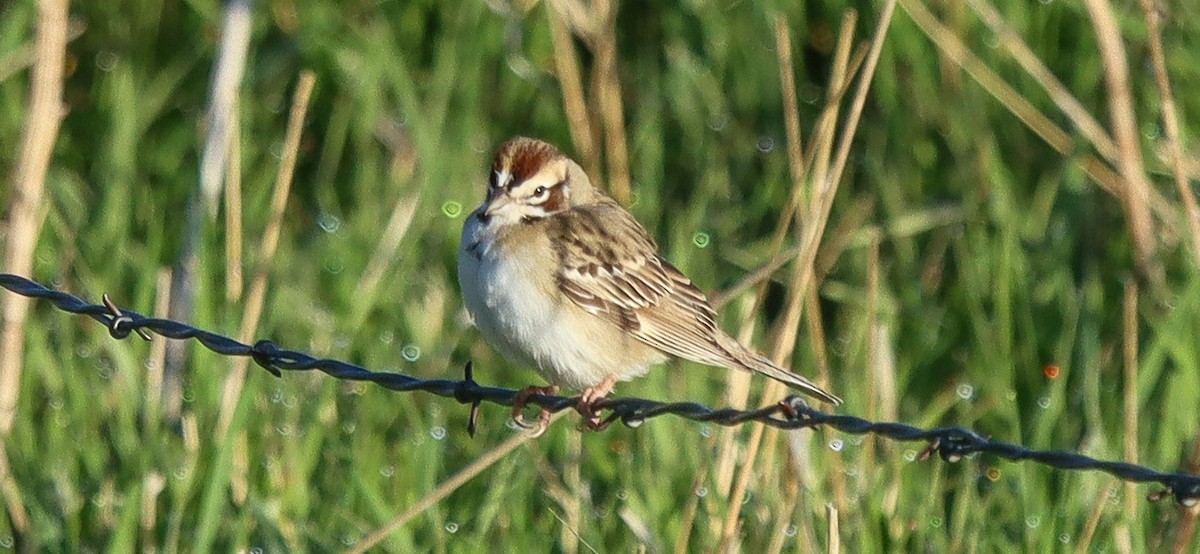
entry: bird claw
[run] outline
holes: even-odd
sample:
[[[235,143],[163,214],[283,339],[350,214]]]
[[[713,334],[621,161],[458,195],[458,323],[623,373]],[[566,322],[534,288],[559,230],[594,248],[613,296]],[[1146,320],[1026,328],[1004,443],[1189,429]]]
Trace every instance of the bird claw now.
[[[534,395],[550,395],[557,394],[559,388],[555,386],[529,386],[519,391],[513,401],[512,420],[514,424],[529,433],[532,438],[537,438],[544,434],[548,428],[551,417],[551,412],[545,408],[541,408],[538,418],[534,424],[527,423],[523,416],[524,409],[528,403],[529,398]]]
[[[618,379],[617,375],[611,375],[599,384],[595,386],[583,389],[576,409],[583,419],[585,428],[591,431],[601,431],[607,428],[613,422],[602,420],[597,406],[613,389]]]

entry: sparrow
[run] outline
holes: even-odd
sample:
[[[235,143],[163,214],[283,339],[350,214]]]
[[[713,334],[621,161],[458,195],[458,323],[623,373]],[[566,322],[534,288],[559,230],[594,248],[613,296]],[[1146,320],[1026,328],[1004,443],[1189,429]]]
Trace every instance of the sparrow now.
[[[513,420],[526,427],[520,413],[532,394],[555,394],[561,386],[582,391],[576,407],[590,430],[603,428],[597,407],[618,382],[638,377],[673,356],[712,366],[759,373],[835,406],[841,399],[738,342],[718,327],[711,303],[688,277],[662,257],[650,234],[625,208],[593,184],[580,165],[546,142],[519,136],[501,144],[493,160],[484,202],[465,219],[456,268],[465,307],[485,340],[511,362],[535,369],[550,385],[525,387],[514,401]],[[550,413],[543,409],[538,423],[544,432]]]

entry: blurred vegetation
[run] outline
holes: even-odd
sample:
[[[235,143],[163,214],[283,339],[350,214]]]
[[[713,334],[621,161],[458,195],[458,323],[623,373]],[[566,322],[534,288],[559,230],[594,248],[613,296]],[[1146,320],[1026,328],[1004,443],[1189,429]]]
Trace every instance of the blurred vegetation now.
[[[922,425],[963,425],[1011,442],[1123,459],[1122,295],[1138,275],[1121,202],[1088,179],[1079,162],[1094,150],[1077,134],[1075,152],[1058,154],[939,51],[903,9],[896,10],[825,238],[845,245],[817,285],[834,390],[846,398],[845,413],[882,416],[872,335],[888,345],[898,419]],[[556,68],[553,38],[544,2],[258,1],[238,111],[247,278],[256,266],[297,74],[311,68],[317,78],[258,337],[321,355],[421,377],[457,378],[469,358],[481,382],[517,388],[537,381],[532,371],[508,365],[465,323],[453,266],[463,214],[479,203],[493,146],[515,133],[545,138],[576,155]],[[30,320],[17,426],[3,441],[28,527],[0,517],[0,549],[85,551],[338,550],[352,546],[511,434],[505,408],[484,406],[479,436],[466,437],[466,408],[421,394],[399,394],[316,375],[250,373],[229,436],[215,436],[227,360],[193,347],[184,379],[182,421],[145,416],[149,345],[111,340],[99,326],[37,305]],[[635,213],[656,236],[666,256],[708,290],[723,290],[773,257],[771,238],[791,191],[774,21],[782,13],[792,36],[802,130],[808,140],[826,97],[837,27],[845,10],[858,10],[857,40],[868,40],[879,17],[878,2],[705,2],[620,4],[616,47]],[[175,265],[183,242],[185,205],[196,192],[211,71],[220,39],[221,5],[213,0],[74,2],[63,121],[47,183],[46,214],[32,277],[94,300],[102,291],[141,313],[152,312],[160,270]],[[849,551],[1062,551],[1087,541],[1094,551],[1117,550],[1127,536],[1135,551],[1169,544],[1183,514],[1168,502],[1146,504],[1147,488],[1114,487],[1111,477],[975,458],[956,465],[912,461],[922,445],[885,443],[820,431],[795,440],[812,447],[798,492],[787,449],[777,441],[750,483],[739,536],[744,552],[825,550],[828,502],[839,508],[841,544]],[[665,417],[640,427],[579,435],[570,420],[507,457],[382,542],[392,551],[578,551],[583,543],[604,551],[713,548],[731,502],[712,479],[719,429]],[[1154,187],[1166,200],[1172,217],[1156,220],[1157,264],[1166,280],[1139,286],[1139,461],[1162,470],[1184,466],[1200,422],[1200,283],[1170,166],[1158,154],[1164,138],[1144,19],[1135,4],[1118,3],[1143,151]],[[998,3],[1005,20],[1094,116],[1108,128],[1107,90],[1088,13],[1074,2]],[[0,144],[0,175],[11,175],[21,137],[29,74],[18,52],[31,47],[37,14],[32,1],[0,4]],[[1188,146],[1197,143],[1200,29],[1197,5],[1176,1],[1168,6],[1162,40]],[[1053,100],[1005,52],[967,5],[953,1],[929,6],[968,47],[1058,125],[1072,128]],[[202,227],[194,325],[236,335],[242,317],[243,299],[225,297],[224,212]],[[619,387],[617,394],[724,405],[725,371],[678,364]],[[413,215],[375,288],[361,286],[386,224],[403,209]],[[759,345],[779,318],[787,281],[783,270],[753,323]],[[813,376],[814,344],[802,338],[793,366]],[[732,331],[749,300],[741,294],[721,314]],[[586,78],[598,57],[579,37],[573,39]],[[731,435],[745,447],[748,427]],[[0,188],[0,208],[15,193]]]

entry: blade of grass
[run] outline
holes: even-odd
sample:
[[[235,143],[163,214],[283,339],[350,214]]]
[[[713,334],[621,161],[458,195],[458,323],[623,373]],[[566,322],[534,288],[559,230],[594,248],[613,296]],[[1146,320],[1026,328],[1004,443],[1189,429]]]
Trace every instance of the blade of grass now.
[[[356,286],[359,297],[368,301],[357,303],[350,320],[349,328],[357,332],[365,319],[369,310],[373,307],[377,291],[389,268],[396,258],[396,254],[411,226],[420,200],[419,191],[397,199],[388,221]]]
[[[440,484],[406,511],[373,532],[346,552],[346,554],[360,554],[373,548],[386,539],[392,533],[423,512],[447,497],[466,483],[508,455],[518,447],[534,438],[527,433],[517,433],[493,449],[477,458],[461,470]],[[565,411],[552,415],[549,425],[552,425],[569,412]]]

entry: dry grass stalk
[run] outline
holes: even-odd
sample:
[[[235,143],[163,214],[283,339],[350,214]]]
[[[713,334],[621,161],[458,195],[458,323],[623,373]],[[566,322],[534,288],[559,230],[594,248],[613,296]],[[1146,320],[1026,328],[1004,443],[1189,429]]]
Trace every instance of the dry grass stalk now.
[[[737,438],[743,434],[741,427],[722,427],[717,431],[714,479],[714,487],[717,498],[728,498],[737,462],[741,458],[739,445]],[[751,374],[743,372],[731,372],[726,376],[725,399],[727,405],[740,409],[747,406],[750,392]],[[753,294],[747,301],[740,303],[738,316],[741,323],[737,339],[745,345],[751,341],[754,330],[754,321],[760,297]]]
[[[810,287],[807,305],[809,344],[817,370],[816,375],[819,383],[831,383],[831,377],[828,353],[826,347],[826,334],[819,302],[819,294],[816,287]],[[829,461],[829,468],[827,476],[829,480],[832,494],[837,506],[844,511],[850,509],[847,477],[844,462],[842,456],[832,456]]]
[[[1111,122],[1119,154],[1117,164],[1124,181],[1121,197],[1124,205],[1133,242],[1138,270],[1157,287],[1164,281],[1163,268],[1153,260],[1157,246],[1148,204],[1152,189],[1144,169],[1130,86],[1128,65],[1116,18],[1107,0],[1085,0],[1085,5],[1095,30],[1106,81]]]
[[[880,373],[883,367],[880,349],[883,338],[879,335],[880,319],[880,298],[881,266],[880,255],[881,238],[879,233],[875,233],[868,251],[866,305],[865,315],[866,367],[871,374],[865,384],[866,411],[868,419],[889,421],[895,419],[884,414],[885,410],[890,409],[894,411],[894,379]],[[860,474],[867,475],[877,466],[876,451],[878,440],[867,440],[860,458]],[[885,407],[883,399],[884,393],[892,397],[891,405]],[[845,506],[838,507],[845,510]]]
[[[748,488],[763,440],[765,425],[755,423],[746,450],[746,455],[742,467],[735,480],[729,499],[726,516],[721,526],[720,551],[727,552],[736,550],[735,539],[739,524],[742,501]],[[777,333],[770,358],[786,368],[794,348],[802,305],[795,287],[790,287],[779,329],[784,331]],[[781,393],[781,385],[773,381],[767,385],[764,398],[777,398]],[[798,263],[793,266],[792,284],[799,280],[799,275],[807,270]]]
[[[15,479],[11,473],[10,465],[6,449],[0,448],[0,492],[4,497],[8,516],[14,530],[18,532],[26,532],[29,528],[29,517],[22,500],[22,495]]]
[[[283,155],[272,195],[271,214],[259,248],[260,260],[250,287],[238,339],[243,342],[251,341],[256,331],[265,302],[269,272],[281,232],[282,220],[294,173],[303,125],[315,80],[314,73],[306,70],[301,73],[293,98],[284,142]],[[224,436],[228,433],[246,377],[248,359],[243,357],[235,360],[233,369],[224,381],[216,436]]]
[[[158,536],[156,532],[157,522],[157,498],[166,487],[167,482],[165,477],[157,471],[150,471],[143,477],[142,484],[140,517],[141,515],[141,543],[140,547],[146,550],[158,550]]]
[[[961,67],[987,92],[995,98],[1020,121],[1062,155],[1070,156],[1080,164],[1086,174],[1105,191],[1118,198],[1123,198],[1124,185],[1121,178],[1107,163],[1089,154],[1077,155],[1077,146],[1068,133],[1055,124],[969,50],[953,32],[935,18],[931,12],[917,0],[899,0],[901,5],[917,25],[950,60]],[[1175,206],[1155,191],[1149,188],[1148,204],[1166,227],[1177,218]]]
[[[788,30],[786,15],[777,14],[775,20],[775,35],[781,86],[784,105],[784,119],[787,142],[787,150],[790,173],[793,179],[793,192],[804,194],[805,188],[799,185],[804,174],[803,144],[798,107],[799,103],[795,82],[790,34]],[[802,195],[796,198],[797,205],[807,205],[807,199]]]
[[[680,529],[673,552],[677,554],[685,554],[692,551],[689,547],[690,539],[699,508],[700,496],[694,493],[707,481],[710,465],[702,464],[696,474],[688,500],[683,509]]]
[[[10,216],[3,266],[4,272],[19,275],[31,275],[33,256],[42,222],[42,207],[46,176],[63,115],[63,71],[67,40],[68,6],[66,0],[42,0],[38,2],[38,19],[35,38],[36,59],[30,81],[29,98],[19,155],[12,176],[12,202],[8,210]],[[24,342],[24,325],[30,299],[16,295],[6,295],[3,300],[2,325],[0,332],[0,442],[11,431],[16,412],[23,366]]]
[[[778,505],[771,508],[775,513],[775,518],[771,529],[770,540],[764,554],[779,554],[783,549],[785,541],[789,534],[787,530],[793,517],[800,500],[801,489],[797,480],[788,478],[783,485],[784,493],[782,497],[786,499],[782,505]]]
[[[145,428],[150,429],[155,429],[161,419],[164,370],[166,359],[166,344],[170,341],[164,340],[156,340],[150,343],[150,349],[144,401],[145,419]],[[158,273],[156,281],[155,302],[153,312],[155,318],[167,318],[169,313],[172,272],[169,268],[162,268]]]
[[[1138,366],[1138,286],[1135,280],[1130,280],[1125,284],[1123,299],[1123,327],[1124,331],[1123,350],[1123,374],[1124,454],[1123,458],[1126,463],[1139,464],[1138,432],[1138,395],[1137,388]],[[1140,500],[1136,484],[1132,482],[1126,482],[1124,498],[1126,523],[1136,524],[1137,513]]]
[[[419,194],[412,194],[398,199],[381,236],[354,290],[360,291],[363,298],[374,298],[378,287],[387,273],[388,268],[396,258],[396,253],[408,232],[413,221],[419,201]],[[357,314],[352,318],[356,324],[364,316]],[[363,303],[364,309],[371,303]]]
[[[776,252],[775,259],[762,270],[755,272],[742,283],[758,282],[758,289],[742,320],[742,329],[752,330],[752,317],[757,311],[759,302],[765,296],[767,283],[766,278],[784,263],[804,251],[800,248],[794,249],[795,254],[779,252],[793,221],[800,221],[796,214],[808,212],[809,196],[806,192],[808,165],[805,161],[799,128],[798,101],[790,101],[795,99],[794,74],[792,67],[790,40],[785,18],[778,15],[775,28],[781,81],[784,92],[784,105],[785,121],[795,121],[796,129],[787,131],[787,145],[792,186],[788,203],[771,239],[772,250]],[[739,450],[736,440],[740,429],[727,429],[722,432],[717,460],[716,487],[723,498],[728,498],[734,484],[733,473]],[[730,404],[738,407],[747,405],[750,375],[730,374],[727,390],[731,391]],[[762,437],[760,429],[755,429],[750,440],[750,459],[743,462],[749,465],[757,454]],[[843,52],[848,51],[852,32],[846,32],[845,25],[839,39],[836,59],[844,58]],[[719,539],[727,548],[731,546],[727,541],[732,523],[727,519],[720,529]],[[841,87],[834,86],[827,98],[827,106],[839,104]],[[834,83],[839,81],[844,70],[844,62],[834,62]],[[744,470],[737,487],[733,491],[736,497],[744,494],[746,474]],[[796,308],[796,300],[793,296],[789,301],[789,314],[799,317],[800,313]],[[718,305],[723,304],[730,296],[726,294],[716,299]],[[795,332],[790,340],[794,349]],[[768,448],[768,456],[774,453]],[[847,18],[853,19],[852,11]],[[818,132],[818,137],[827,136]],[[713,532],[719,529],[713,525]]]
[[[820,224],[823,228],[846,165],[872,80],[874,76],[874,70],[878,63],[896,5],[896,0],[891,0],[885,4],[877,27],[865,60],[863,70],[848,111],[848,116],[842,127],[843,131],[839,142],[834,165],[825,183],[817,182],[823,192],[826,206]],[[815,260],[815,248],[813,252]],[[810,266],[813,260],[809,260]]]
[[[816,148],[810,148],[804,158],[800,173],[792,175],[793,186],[791,194],[770,241],[771,246],[769,250],[775,252],[774,256],[759,268],[746,275],[732,286],[714,295],[711,301],[715,308],[719,309],[732,298],[751,286],[758,286],[757,298],[761,299],[765,294],[766,280],[778,270],[804,252],[804,246],[795,246],[782,251],[783,244],[794,220],[802,222],[802,218],[796,215],[799,208],[807,209],[808,204],[806,188],[811,180],[808,176]],[[840,60],[849,55],[856,15],[852,10],[844,16],[838,44],[835,50],[835,61],[831,75],[831,83],[843,83],[838,87],[830,87],[826,102],[825,114],[831,112],[829,106],[840,104],[846,91],[844,75],[854,74],[860,67],[865,51],[860,51],[850,58],[848,64]],[[817,121],[815,138],[827,140],[833,123],[826,124],[828,118],[824,115]],[[838,256],[831,256],[831,264]],[[785,106],[785,110],[796,108]],[[788,149],[794,148],[789,142]]]
[[[818,196],[813,197],[811,205],[823,207],[824,213],[816,214],[816,218],[804,222],[801,245],[804,249],[796,263],[789,285],[787,305],[776,335],[775,345],[771,357],[779,364],[790,357],[794,349],[800,311],[813,279],[813,270],[816,253],[841,176],[874,73],[896,5],[896,0],[891,0],[885,4],[875,31],[848,116],[843,126],[833,168],[827,178],[815,182]],[[748,448],[748,455],[736,482],[722,531],[722,550],[732,549],[742,502],[755,465],[757,451],[762,441],[765,425],[754,425]],[[764,393],[764,404],[774,402],[782,394],[782,384],[771,382]]]
[[[561,0],[547,3],[546,11],[553,44],[556,76],[562,90],[563,102],[574,146],[585,170],[590,175],[600,176],[600,153],[596,145],[596,139],[592,129],[582,82],[581,72],[572,37],[563,13],[566,9]]]
[[[791,194],[784,215],[779,221],[772,238],[772,251],[776,252],[775,259],[764,268],[743,279],[742,284],[747,287],[758,282],[758,288],[741,319],[742,334],[737,338],[744,343],[749,342],[753,329],[753,318],[766,291],[766,278],[793,256],[784,256],[779,252],[798,206],[807,205],[803,146],[793,63],[791,41],[786,18],[783,14],[777,14],[775,21],[775,33],[780,80],[783,93],[783,102],[789,171],[792,178]],[[735,462],[738,457],[736,438],[741,432],[737,429],[723,429],[720,434],[717,461],[716,486],[721,497],[728,497],[732,483]],[[733,373],[728,376],[726,395],[730,406],[741,408],[748,404],[751,375],[742,373]],[[730,294],[723,294],[714,299],[714,303],[719,307],[730,298]]]
[[[0,54],[0,83],[4,82],[36,63],[38,59],[38,52],[36,42],[32,42]],[[81,17],[68,20],[67,37],[67,43],[74,41],[87,30],[87,24]]]
[[[226,167],[232,129],[235,124],[234,113],[236,106],[237,90],[241,83],[248,51],[251,29],[252,9],[250,0],[232,0],[225,5],[218,56],[211,84],[207,134],[200,165],[200,186],[209,217],[215,217],[222,178]]]
[[[836,554],[841,552],[840,537],[840,532],[839,513],[837,508],[831,504],[826,504],[826,510],[828,521],[827,546],[827,553]]]
[[[1088,139],[1107,160],[1114,161],[1118,158],[1118,150],[1112,138],[1104,128],[1035,54],[1021,38],[1003,19],[997,10],[985,0],[967,0],[967,3],[998,38],[999,43],[1046,92],[1063,113],[1069,118],[1082,135]]]
[[[800,324],[807,293],[806,287],[798,286],[806,279],[805,274],[811,274],[811,267],[798,262],[792,266],[792,271],[780,321],[775,327],[773,346],[769,355],[771,359],[782,367],[790,367],[795,352]],[[759,447],[767,427],[760,424],[753,427],[751,438],[751,454],[743,467],[743,471],[738,480],[740,487],[735,489],[731,499],[736,502],[738,507],[735,511],[739,511],[756,455],[760,450],[765,456],[766,467],[775,467],[774,458],[777,452],[775,445],[779,433],[774,431],[767,434],[767,445],[763,448]],[[761,404],[770,404],[778,401],[783,395],[786,389],[782,382],[772,381],[766,384]],[[796,465],[802,485],[810,484],[810,476],[806,470],[807,464]]]
[[[796,234],[802,249],[789,286],[789,291],[804,291],[815,288],[819,281],[815,263],[821,241],[826,235],[826,225],[854,133],[857,129],[857,118],[863,106],[871,75],[867,75],[861,80],[838,146],[837,157],[831,172],[830,159],[834,137],[832,130],[838,117],[840,100],[849,83],[850,41],[856,21],[856,13],[848,12],[843,19],[830,87],[832,99],[828,104],[818,128],[811,180],[814,185],[815,194],[810,201],[807,219],[801,220],[801,212],[797,211]],[[799,472],[807,467],[807,449],[799,447],[797,440],[791,442],[794,465]],[[784,387],[779,383],[769,383],[764,395],[764,403],[768,403],[783,395]],[[794,349],[794,336],[798,329],[789,324],[776,328],[776,339],[791,337],[789,349]],[[768,456],[773,456],[778,433],[772,432],[767,435],[765,450]],[[794,300],[797,310],[803,307],[803,296],[788,299],[789,313]],[[866,71],[872,71],[880,50],[872,48],[871,52],[874,56]],[[791,351],[779,352],[790,359]],[[753,432],[763,432],[759,427]]]
[[[1110,496],[1115,490],[1116,484],[1110,484],[1105,490],[1103,494],[1099,495],[1097,498],[1083,530],[1080,534],[1078,542],[1075,551],[1078,554],[1085,554],[1092,551],[1091,546],[1093,540],[1101,518],[1107,506]]]
[[[1148,28],[1148,44],[1157,85],[1162,103],[1162,117],[1166,142],[1175,184],[1185,208],[1185,215],[1192,241],[1193,253],[1196,262],[1200,266],[1200,212],[1195,195],[1188,183],[1188,178],[1184,166],[1184,148],[1179,119],[1175,101],[1166,67],[1165,55],[1163,51],[1160,15],[1158,9],[1151,0],[1139,0]],[[1200,438],[1198,438],[1198,449],[1200,449]]]
[[[238,103],[235,95],[234,105],[235,109],[231,109],[230,118],[229,140],[224,192],[225,222],[225,292],[226,300],[232,303],[240,299],[244,288],[243,243],[241,181],[241,151],[240,118],[236,107]]]
[[[583,438],[582,433],[569,433],[567,439],[567,447],[568,453],[561,467],[564,484],[569,493],[562,504],[565,512],[564,531],[561,537],[561,542],[566,553],[571,554],[578,552],[580,544],[586,544],[580,536],[578,530],[583,529],[583,500],[586,494],[582,476]]]
[[[633,199],[628,163],[628,152],[617,60],[616,31],[616,11],[613,0],[594,0],[593,5],[593,14],[600,23],[600,31],[595,37],[596,72],[597,96],[601,118],[604,126],[605,151],[608,164],[608,186],[614,198],[626,206]]]
[[[215,217],[223,176],[229,170],[227,166],[237,100],[237,90],[241,82],[249,43],[250,6],[247,0],[235,0],[225,5],[221,40],[210,88],[210,96],[206,114],[205,144],[201,157],[199,180],[199,195],[187,198],[182,244],[174,267],[169,318],[181,321],[192,320],[203,228],[204,212],[211,218]],[[166,362],[163,369],[164,375],[163,401],[165,414],[172,419],[178,418],[182,405],[182,385],[189,347],[186,341],[170,341],[166,347]]]
[[[827,194],[829,165],[834,143],[834,134],[840,113],[842,96],[847,89],[852,74],[848,72],[850,48],[857,17],[856,11],[848,11],[843,16],[829,84],[830,97],[817,125],[813,146],[812,162],[810,178],[815,192],[804,209],[795,213],[797,238],[802,246],[809,247],[804,237],[805,232],[816,231],[823,235],[823,223],[817,223],[821,218],[820,214],[825,208],[825,199],[832,203],[832,194]],[[815,250],[812,254],[815,260]]]

